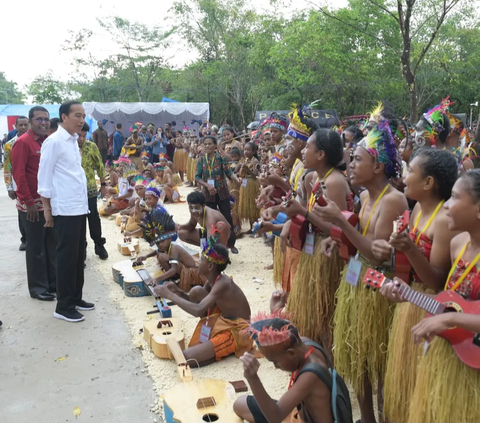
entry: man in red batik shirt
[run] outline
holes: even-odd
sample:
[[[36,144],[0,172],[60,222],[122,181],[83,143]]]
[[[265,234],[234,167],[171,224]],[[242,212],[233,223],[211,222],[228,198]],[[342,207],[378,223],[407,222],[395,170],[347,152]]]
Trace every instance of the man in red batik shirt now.
[[[12,174],[17,186],[17,206],[27,234],[26,259],[28,286],[31,297],[43,301],[51,301],[55,300],[56,282],[56,236],[54,227],[45,227],[45,220],[41,198],[37,191],[37,176],[39,167],[41,146],[43,142],[47,137],[50,126],[50,120],[48,111],[44,107],[36,106],[29,110],[30,129],[17,139],[11,150]]]

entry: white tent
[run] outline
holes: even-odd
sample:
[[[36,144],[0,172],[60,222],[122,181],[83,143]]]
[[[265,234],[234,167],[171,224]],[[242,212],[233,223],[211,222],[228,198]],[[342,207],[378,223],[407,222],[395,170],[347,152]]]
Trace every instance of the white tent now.
[[[115,124],[122,123],[123,127],[123,132],[126,137],[130,134],[129,129],[135,122],[141,122],[146,125],[152,123],[157,127],[159,126],[164,127],[167,122],[174,124],[173,128],[177,130],[183,130],[185,126],[186,128],[198,130],[199,126],[198,122],[209,118],[209,103],[187,103],[173,102],[151,103],[124,103],[120,102],[110,103],[83,102],[87,116],[90,117],[90,122],[92,129],[96,128],[96,121],[102,120],[106,129],[109,133],[113,132]]]

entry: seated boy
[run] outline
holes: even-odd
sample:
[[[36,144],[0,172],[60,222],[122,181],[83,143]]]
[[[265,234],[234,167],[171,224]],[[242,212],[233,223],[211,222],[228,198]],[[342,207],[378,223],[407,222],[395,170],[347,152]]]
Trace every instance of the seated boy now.
[[[249,334],[242,331],[249,326],[248,322],[251,313],[249,304],[242,290],[226,275],[222,273],[229,263],[228,251],[225,246],[216,242],[213,238],[209,238],[203,249],[201,260],[199,266],[199,273],[206,277],[207,281],[203,287],[199,286],[193,287],[188,294],[179,289],[174,283],[169,282],[155,287],[156,295],[172,301],[189,314],[200,318],[188,348],[184,352],[184,356],[192,367],[207,365],[233,354],[239,357],[252,348],[252,341]],[[215,237],[219,234],[215,228],[212,233]]]
[[[145,216],[140,225],[141,229],[144,234],[144,239],[151,245],[155,243],[158,249],[158,253],[154,251],[145,256],[138,257],[135,264],[140,264],[149,257],[157,256],[157,260],[164,271],[164,273],[158,277],[153,279],[153,285],[157,284],[170,279],[180,279],[179,285],[180,289],[186,292],[190,291],[191,287],[197,285],[204,285],[206,278],[199,275],[198,268],[194,259],[182,246],[173,243],[177,238],[176,226],[172,216],[157,209]]]
[[[259,349],[266,359],[273,363],[275,367],[291,373],[291,377],[288,390],[277,402],[268,395],[258,375],[258,371],[260,364],[254,356],[247,352],[239,359],[243,362],[244,370],[244,375],[250,386],[253,396],[243,396],[237,399],[234,404],[234,410],[237,415],[247,421],[253,423],[284,422],[333,423],[334,419],[331,406],[331,393],[329,389],[312,368],[305,368],[305,366],[314,364],[328,370],[327,360],[319,345],[306,338],[300,338],[298,331],[289,321],[279,317],[268,318],[264,314],[253,320],[248,331],[252,334]]]
[[[216,227],[220,233],[218,241],[226,246],[231,235],[230,225],[223,215],[217,210],[210,208],[205,205],[205,195],[201,192],[193,191],[187,197],[187,201],[191,217],[188,223],[179,226],[178,231],[179,238],[183,241],[198,246],[203,246],[210,235],[210,228]],[[195,229],[198,223],[200,226],[200,230]]]

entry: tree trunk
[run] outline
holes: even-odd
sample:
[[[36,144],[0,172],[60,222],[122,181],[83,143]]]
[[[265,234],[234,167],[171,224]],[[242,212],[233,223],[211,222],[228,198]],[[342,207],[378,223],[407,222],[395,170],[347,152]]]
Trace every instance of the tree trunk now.
[[[409,94],[410,100],[410,123],[411,125],[415,125],[417,121],[417,96],[415,80],[414,78],[413,81],[409,82],[408,85]]]

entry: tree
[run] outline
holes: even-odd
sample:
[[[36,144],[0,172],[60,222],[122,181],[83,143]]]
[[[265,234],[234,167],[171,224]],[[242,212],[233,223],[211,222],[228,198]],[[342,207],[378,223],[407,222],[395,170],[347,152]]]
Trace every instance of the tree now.
[[[108,34],[113,42],[118,46],[120,51],[105,58],[94,57],[89,51],[88,46],[95,34],[91,31],[86,29],[70,34],[70,39],[66,41],[64,49],[75,52],[75,62],[84,79],[88,78],[88,73],[93,72],[94,80],[98,81],[100,86],[104,86],[105,81],[113,82],[117,80],[122,82],[118,86],[118,95],[120,99],[124,94],[122,90],[135,92],[137,101],[149,101],[153,91],[160,89],[158,82],[160,74],[166,67],[164,57],[169,38],[176,28],[165,31],[156,26],[152,27],[137,22],[133,22],[116,16],[108,19],[97,19],[97,22],[104,32]]]
[[[0,72],[0,104],[19,104],[23,103],[23,94],[19,91],[16,83],[8,80],[3,72]]]
[[[34,103],[41,104],[60,104],[69,99],[76,97],[76,93],[71,91],[68,84],[55,79],[50,69],[45,76],[37,76],[27,88],[27,93],[31,96],[33,96]]]
[[[415,0],[370,0],[366,2],[359,0],[351,0],[350,7],[358,11],[359,20],[355,21],[347,21],[342,18],[340,13],[331,12],[325,7],[319,7],[320,11],[326,16],[342,23],[351,30],[364,33],[387,49],[391,50],[399,57],[402,73],[407,85],[410,99],[410,121],[414,122],[417,117],[417,96],[416,75],[421,65],[424,61],[448,16],[461,0],[434,0],[427,2]],[[385,36],[385,31],[376,32],[372,30],[370,23],[375,21],[381,15],[389,17],[392,24],[396,25],[401,44],[401,49],[389,36]]]

